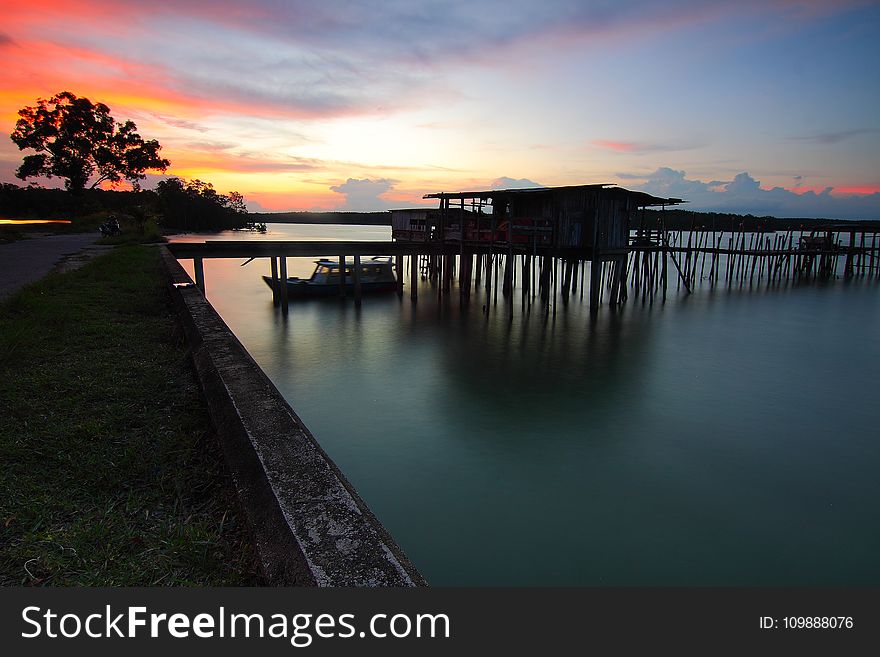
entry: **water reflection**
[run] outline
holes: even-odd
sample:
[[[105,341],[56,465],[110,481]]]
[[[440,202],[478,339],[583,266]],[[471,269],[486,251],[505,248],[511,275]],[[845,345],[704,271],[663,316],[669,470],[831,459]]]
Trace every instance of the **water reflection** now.
[[[260,279],[269,262],[206,262],[207,296],[413,560],[433,584],[880,584],[880,522],[880,454],[872,409],[880,352],[876,337],[880,322],[876,282],[857,281],[774,287],[703,287],[689,298],[671,288],[667,304],[631,300],[617,313],[604,309],[594,321],[578,295],[546,314],[536,305],[523,311],[515,293],[512,319],[502,298],[485,313],[482,289],[463,307],[455,290],[438,303],[436,287],[422,281],[418,304],[394,295],[365,297],[362,309],[334,298],[293,303],[285,320]],[[278,230],[285,238],[350,237],[362,229],[295,226]],[[310,273],[312,260],[291,261],[291,274]],[[387,240],[382,228],[363,228],[363,235]]]

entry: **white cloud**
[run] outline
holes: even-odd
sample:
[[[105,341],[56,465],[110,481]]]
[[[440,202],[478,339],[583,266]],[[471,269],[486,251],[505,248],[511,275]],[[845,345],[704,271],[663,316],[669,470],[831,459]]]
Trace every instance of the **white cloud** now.
[[[393,188],[394,181],[390,179],[359,179],[349,178],[344,184],[331,186],[330,190],[337,193],[342,194],[346,197],[346,202],[338,209],[352,211],[377,211],[391,208],[392,204],[380,196]]]
[[[746,172],[739,173],[730,181],[703,181],[686,178],[685,172],[667,167],[661,167],[651,173],[643,175],[632,173],[616,174],[619,179],[630,181],[645,181],[640,183],[626,183],[627,187],[663,197],[680,198],[689,201],[688,209],[758,215],[762,216],[849,219],[880,219],[880,193],[856,195],[834,194],[831,186],[818,193],[811,191],[796,193],[781,187],[765,189],[760,186],[760,182]]]

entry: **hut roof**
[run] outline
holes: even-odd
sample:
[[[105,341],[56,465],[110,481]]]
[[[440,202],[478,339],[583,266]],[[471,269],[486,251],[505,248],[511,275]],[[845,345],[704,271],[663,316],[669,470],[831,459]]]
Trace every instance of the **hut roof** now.
[[[686,202],[681,199],[656,197],[643,192],[629,190],[607,183],[551,187],[544,187],[513,189],[502,189],[462,192],[443,192],[424,195],[423,198],[452,199],[483,199],[515,196],[520,195],[532,195],[551,194],[574,190],[599,190],[607,192],[613,195],[629,196],[641,207],[675,205]]]

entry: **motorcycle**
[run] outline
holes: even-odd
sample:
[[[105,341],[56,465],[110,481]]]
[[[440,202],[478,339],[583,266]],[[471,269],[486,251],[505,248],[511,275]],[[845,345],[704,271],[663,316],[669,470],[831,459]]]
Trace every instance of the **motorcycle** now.
[[[111,217],[98,227],[103,237],[108,237],[117,235],[121,233],[121,228],[118,221],[115,217]]]

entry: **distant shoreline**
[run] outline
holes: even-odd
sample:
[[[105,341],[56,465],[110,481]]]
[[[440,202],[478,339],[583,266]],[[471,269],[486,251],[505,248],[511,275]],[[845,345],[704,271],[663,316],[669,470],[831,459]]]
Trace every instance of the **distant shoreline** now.
[[[249,213],[249,217],[255,222],[270,223],[313,224],[340,224],[363,225],[380,225],[391,226],[391,214],[387,211],[377,211],[375,212],[290,212],[268,213]]]
[[[644,211],[644,229],[658,229],[661,217],[669,230],[711,230],[734,232],[803,230],[808,231],[831,223],[838,227],[849,225],[868,226],[869,231],[873,228],[880,234],[880,220],[868,220],[860,221],[819,218],[778,218],[774,217],[691,211],[682,209],[652,210]],[[387,211],[363,212],[332,212],[307,212],[249,213],[249,217],[255,222],[293,224],[331,224],[387,226],[391,225],[391,213]],[[639,229],[638,214],[631,223],[631,229]]]

